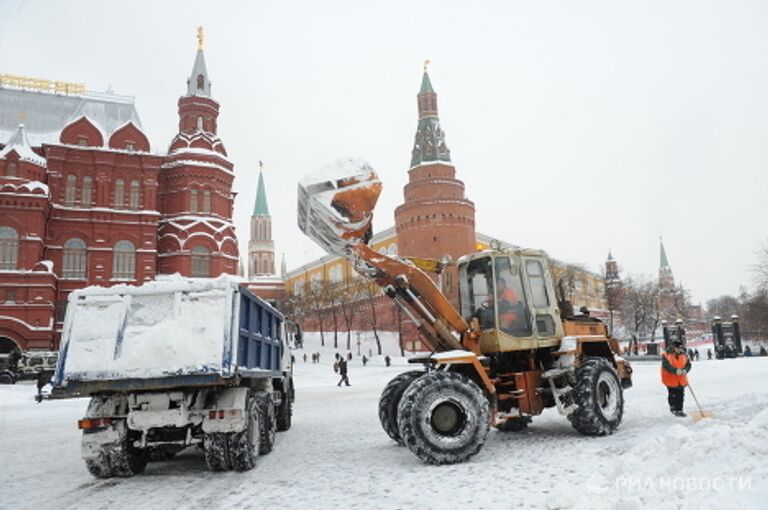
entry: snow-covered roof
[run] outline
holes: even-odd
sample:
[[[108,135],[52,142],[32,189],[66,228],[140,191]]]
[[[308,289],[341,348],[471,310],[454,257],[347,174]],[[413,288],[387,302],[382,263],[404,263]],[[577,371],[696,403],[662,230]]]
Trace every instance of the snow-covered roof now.
[[[42,167],[46,167],[46,160],[33,151],[29,142],[24,125],[20,124],[7,142],[6,146],[0,152],[0,160],[9,155],[12,151],[16,152],[21,160],[33,163]]]
[[[111,133],[121,126],[130,121],[140,128],[141,124],[133,97],[102,93],[88,92],[83,95],[67,95],[11,88],[0,87],[0,143],[4,143],[15,131],[20,120],[23,120],[32,146],[38,146],[44,143],[57,143],[62,129],[72,121],[85,116],[104,132]]]
[[[16,194],[31,194],[48,197],[49,193],[49,189],[47,185],[39,181],[5,177],[0,185],[0,193],[9,192]]]

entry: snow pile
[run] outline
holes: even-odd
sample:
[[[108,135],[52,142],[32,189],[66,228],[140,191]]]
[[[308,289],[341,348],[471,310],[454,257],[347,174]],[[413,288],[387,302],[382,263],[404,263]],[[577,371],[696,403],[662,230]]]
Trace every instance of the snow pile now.
[[[85,380],[115,378],[145,378],[176,374],[218,371],[222,369],[222,358],[230,332],[231,278],[200,281],[188,280],[177,277],[162,281],[154,281],[140,287],[120,285],[111,288],[93,287],[72,293],[62,349],[66,349],[63,380]]]
[[[561,483],[556,494],[548,502],[549,508],[598,508],[625,509],[656,508],[660,509],[695,508],[708,508],[714,500],[727,501],[730,508],[755,508],[765,502],[756,500],[756,494],[768,492],[768,408],[764,408],[749,421],[740,423],[714,418],[704,419],[691,428],[687,421],[670,427],[657,436],[641,442],[615,458],[613,470],[595,471],[586,480],[586,492]]]

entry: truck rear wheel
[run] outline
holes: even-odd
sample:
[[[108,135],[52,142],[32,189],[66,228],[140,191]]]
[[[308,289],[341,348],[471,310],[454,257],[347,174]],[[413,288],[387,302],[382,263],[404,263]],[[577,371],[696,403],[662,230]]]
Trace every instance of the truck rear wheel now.
[[[211,433],[205,435],[203,444],[205,461],[208,469],[212,471],[223,471],[231,469],[228,434],[226,433]]]
[[[463,375],[455,372],[435,371],[423,375],[414,381],[403,394],[398,409],[398,419],[400,436],[407,447],[423,461],[433,464],[452,464],[465,461],[479,452],[486,439],[489,429],[489,404],[482,390],[472,381]]]
[[[96,478],[129,477],[142,473],[148,462],[148,456],[145,450],[134,447],[130,432],[123,424],[120,433],[120,442],[116,445],[112,444],[104,445],[96,458],[85,459],[87,470]]]
[[[282,394],[282,400],[278,408],[276,428],[279,432],[290,430],[292,423],[292,416],[293,408],[292,396],[293,388]]]
[[[612,434],[621,422],[623,414],[623,393],[618,375],[609,361],[604,358],[592,358],[584,358],[576,372],[576,382],[573,392],[574,401],[577,407],[568,417],[574,429],[585,435],[599,436]]]
[[[397,417],[397,410],[403,394],[413,381],[427,372],[421,371],[408,371],[400,374],[391,380],[385,387],[380,397],[379,404],[379,416],[382,427],[389,436],[400,445],[403,445],[398,426]]]
[[[259,399],[253,397],[248,399],[247,412],[248,416],[246,429],[240,432],[228,433],[228,452],[230,457],[232,469],[239,471],[246,471],[255,467],[261,445],[261,411],[259,405]]]
[[[259,455],[265,455],[271,452],[275,441],[276,427],[276,423],[275,408],[271,394],[264,392],[260,392],[255,395],[256,404],[259,412],[260,439],[259,450]]]

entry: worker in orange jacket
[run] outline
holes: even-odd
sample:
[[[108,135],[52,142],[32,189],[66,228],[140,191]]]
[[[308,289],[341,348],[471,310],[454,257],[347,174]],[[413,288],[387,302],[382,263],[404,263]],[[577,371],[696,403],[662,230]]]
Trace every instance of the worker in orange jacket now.
[[[521,300],[513,288],[507,287],[506,280],[501,277],[497,277],[497,294],[500,328],[504,330],[509,330],[512,326],[514,322],[518,320],[518,316],[515,312],[515,305]]]
[[[675,340],[670,347],[662,354],[661,375],[663,384],[667,387],[668,393],[668,401],[671,413],[678,417],[685,417],[686,415],[683,411],[684,394],[685,388],[688,384],[687,375],[691,368],[691,362],[681,341]]]

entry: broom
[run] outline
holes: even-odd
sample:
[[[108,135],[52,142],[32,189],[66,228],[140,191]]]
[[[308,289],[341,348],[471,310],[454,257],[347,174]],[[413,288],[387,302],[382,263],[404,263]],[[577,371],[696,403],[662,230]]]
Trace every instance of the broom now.
[[[712,412],[703,410],[694,392],[692,387],[689,382],[688,387],[693,397],[699,411],[692,411],[691,414],[694,422],[697,422],[705,418],[714,418],[716,415]]]

